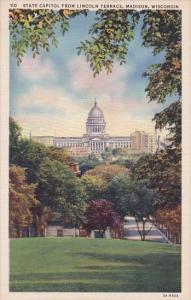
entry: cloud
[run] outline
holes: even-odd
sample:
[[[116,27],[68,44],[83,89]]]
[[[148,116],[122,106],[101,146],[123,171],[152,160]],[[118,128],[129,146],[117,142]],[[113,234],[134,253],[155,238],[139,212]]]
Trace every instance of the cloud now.
[[[25,93],[17,99],[19,109],[15,115],[16,118],[19,122],[22,127],[26,128],[28,132],[32,131],[32,134],[39,135],[53,135],[55,134],[61,136],[69,136],[71,135],[78,136],[85,132],[85,124],[88,111],[88,107],[86,102],[79,102],[73,99],[66,93],[64,89],[60,88],[51,88],[39,86],[34,86],[29,92]]]
[[[116,65],[114,66],[112,74],[108,75],[103,70],[99,75],[94,78],[93,73],[84,57],[77,57],[68,63],[68,67],[70,76],[70,80],[71,88],[78,92],[85,92],[93,97],[102,97],[105,92],[114,98],[119,97],[125,93],[126,89],[127,76],[132,71],[132,67],[127,65],[123,66]]]
[[[77,100],[73,98],[62,88],[54,88],[38,86],[34,86],[29,92],[25,93],[17,99],[19,108],[15,117],[18,121],[20,125],[24,128],[24,132],[28,134],[31,131],[33,135],[46,135],[69,136],[82,136],[86,130],[86,122],[88,113],[93,104],[92,102],[79,99]],[[133,99],[126,102],[121,98],[117,101],[110,98],[109,95],[105,94],[102,99],[98,101],[98,105],[103,111],[107,126],[106,131],[111,135],[128,135],[136,129],[152,132],[154,129],[154,125],[151,121],[151,118],[145,118],[141,112],[149,108],[150,104]],[[140,110],[139,115],[137,112]]]
[[[32,57],[26,56],[23,59],[23,61],[19,68],[19,71],[20,75],[26,79],[34,81],[37,81],[47,79],[55,79],[56,77],[56,71],[51,60],[47,59],[41,59],[40,57],[36,57],[34,60]]]
[[[129,99],[126,102],[123,98],[112,100],[114,99],[109,99],[109,97],[105,95],[100,103],[99,103],[104,113],[105,118],[107,125],[107,130],[109,134],[114,135],[127,135],[135,130],[135,129],[140,130],[144,130],[150,132],[154,132],[154,124],[151,120],[154,114],[152,112],[153,108],[156,104],[151,105],[145,101],[141,101],[141,102],[136,99]]]

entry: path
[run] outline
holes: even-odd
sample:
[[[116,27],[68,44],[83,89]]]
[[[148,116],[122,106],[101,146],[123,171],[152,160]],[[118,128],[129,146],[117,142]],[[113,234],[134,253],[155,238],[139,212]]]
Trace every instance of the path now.
[[[134,217],[127,217],[125,218],[128,222],[128,223],[124,225],[125,234],[124,237],[128,239],[136,240],[140,240],[140,237]],[[151,230],[146,237],[146,240],[149,240],[157,242],[167,243],[168,241],[157,228],[153,225]],[[146,230],[147,230],[151,227],[151,223],[146,223]],[[141,225],[140,223],[140,227],[141,229]]]

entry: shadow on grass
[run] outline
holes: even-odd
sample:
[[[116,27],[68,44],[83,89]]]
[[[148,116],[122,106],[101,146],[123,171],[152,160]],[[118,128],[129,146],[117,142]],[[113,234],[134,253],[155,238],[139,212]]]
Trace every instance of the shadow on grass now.
[[[94,258],[94,264],[81,263],[68,270],[67,271],[63,264],[63,271],[59,272],[36,273],[11,275],[10,280],[11,283],[10,288],[11,291],[23,291],[76,292],[180,292],[180,255],[175,253],[156,253],[139,256],[135,255],[119,255],[115,254],[111,255],[86,252],[75,252],[74,255],[86,258]]]

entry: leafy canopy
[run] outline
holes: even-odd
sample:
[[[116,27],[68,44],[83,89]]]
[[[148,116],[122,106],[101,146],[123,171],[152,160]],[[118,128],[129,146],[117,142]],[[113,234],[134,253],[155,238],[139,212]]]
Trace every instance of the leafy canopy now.
[[[126,174],[128,173],[128,169],[124,167],[119,165],[104,164],[96,166],[94,169],[88,171],[86,174],[93,176],[97,176],[101,177],[104,181],[109,182],[114,177],[118,174]]]
[[[35,191],[36,193],[36,185],[32,184],[28,184],[26,176],[26,172],[24,168],[14,165],[10,165],[9,176],[9,214],[10,232],[11,236],[14,236],[14,230],[16,235],[20,237],[22,228],[32,223],[33,219],[32,213],[32,209],[33,209],[40,205],[39,201],[36,198]]]
[[[104,199],[96,199],[98,200],[93,200],[88,204],[85,215],[86,216],[86,220],[85,227],[90,231],[96,229],[100,231],[105,231],[108,226],[113,227],[111,226],[115,223],[115,219],[118,217],[115,211],[113,210],[111,202]]]
[[[38,176],[38,182],[37,195],[41,202],[45,206],[49,206],[52,211],[58,211],[62,214],[63,218],[68,219],[75,222],[80,221],[83,217],[85,206],[86,194],[85,196],[84,188],[80,181],[80,179],[75,176],[69,167],[58,161],[52,161],[47,158],[40,166],[40,170]]]
[[[86,14],[86,11],[75,11],[61,10],[57,11],[51,10],[28,10],[16,9],[14,10],[10,10],[9,17],[10,15],[10,33],[12,38],[11,49],[13,53],[17,58],[18,65],[22,62],[22,58],[26,53],[29,48],[32,52],[34,58],[41,53],[39,52],[43,49],[49,52],[51,46],[57,47],[58,42],[56,37],[56,33],[59,28],[63,35],[68,31],[69,27],[69,18],[73,17],[79,14]]]

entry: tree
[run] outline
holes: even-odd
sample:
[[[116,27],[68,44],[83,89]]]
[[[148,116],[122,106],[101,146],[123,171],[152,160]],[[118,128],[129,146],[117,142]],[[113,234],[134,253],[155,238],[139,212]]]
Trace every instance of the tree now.
[[[167,205],[171,206],[181,202],[181,157],[180,148],[178,147],[173,149],[168,148],[153,155],[152,154],[144,156],[138,160],[133,169],[131,175],[135,180],[139,180],[146,179],[149,181],[150,187],[156,189],[160,197],[158,199],[158,207],[163,207]]]
[[[131,215],[135,217],[135,219],[137,226],[138,231],[142,241],[144,241],[152,226],[151,226],[147,231],[145,226],[147,221],[148,222],[152,223],[153,220],[152,217],[156,208],[156,204],[158,196],[155,190],[149,188],[148,183],[144,180],[140,180],[142,181],[130,181],[128,187],[131,199],[129,205],[129,210]]]
[[[27,176],[29,182],[31,183],[35,183],[39,180],[37,175],[39,171],[41,163],[45,160],[47,156],[46,151],[46,147],[42,144],[36,142],[32,140],[22,138],[19,142],[19,146],[18,150],[16,163],[20,166],[26,168]]]
[[[36,231],[35,235],[37,235],[39,237],[44,236],[45,232],[45,228],[47,227],[48,223],[48,221],[50,221],[52,217],[52,212],[49,206],[43,206],[40,202],[40,205],[39,206],[32,209],[33,218],[35,226],[36,226]]]
[[[87,199],[90,200],[95,199],[93,200],[103,198],[106,192],[107,188],[107,182],[102,178],[98,176],[90,175],[87,174],[83,176],[82,175],[81,180],[82,184],[85,186],[85,190],[87,195]]]
[[[19,144],[21,137],[21,128],[15,120],[11,117],[9,119],[9,158],[10,164],[17,164],[17,158],[19,151]]]
[[[109,182],[106,197],[106,199],[110,199],[113,205],[113,208],[122,219],[129,214],[130,210],[131,195],[129,192],[129,175],[125,174],[118,174]]]
[[[90,37],[87,41],[82,41],[79,47],[79,54],[83,53],[86,57],[95,76],[105,69],[108,74],[111,73],[115,60],[124,65],[128,57],[128,48],[129,44],[134,37],[134,30],[141,18],[142,26],[141,32],[143,40],[142,46],[152,48],[154,56],[161,52],[163,56],[160,63],[152,65],[144,72],[143,76],[148,79],[148,84],[145,90],[149,101],[155,101],[158,103],[163,103],[173,96],[175,101],[169,105],[163,110],[155,115],[153,119],[156,123],[156,128],[162,129],[168,128],[171,135],[171,145],[166,151],[162,151],[147,161],[141,162],[135,167],[137,170],[134,178],[142,179],[145,175],[150,180],[151,186],[157,188],[158,183],[158,191],[161,196],[162,206],[169,202],[179,203],[181,198],[181,122],[181,17],[181,11],[175,10],[146,10],[139,12],[131,10],[98,10],[96,13],[96,18],[90,29]],[[34,56],[39,53],[39,49],[44,47],[48,52],[51,41],[55,46],[55,29],[57,24],[61,24],[64,33],[68,28],[68,20],[80,13],[88,14],[86,10],[81,12],[64,10],[60,11],[36,10],[10,10],[11,30],[12,39],[11,46],[20,63],[27,49],[31,49]],[[89,173],[92,175],[100,175],[96,174]]]
[[[119,165],[125,167],[129,170],[131,170],[133,167],[135,163],[135,159],[126,159],[120,158],[116,160],[111,162],[111,164],[115,165]]]
[[[94,169],[88,171],[87,174],[93,176],[98,176],[100,177],[107,182],[109,182],[114,177],[118,174],[128,174],[128,169],[122,166],[116,165],[107,164],[97,165]]]
[[[97,157],[94,155],[92,154],[87,157],[89,158],[86,158],[78,159],[79,169],[80,167],[81,175],[82,175],[87,172],[87,171],[92,169],[96,167],[97,165],[101,164],[101,163]]]
[[[62,215],[63,219],[71,222],[78,223],[82,221],[85,208],[85,203],[86,197],[83,186],[81,183],[79,178],[77,178],[69,168],[69,167],[60,162],[47,159],[47,160],[42,163],[40,169],[38,176],[38,183],[37,194],[43,206],[48,206],[53,212],[59,211]]]
[[[9,173],[10,180],[9,189],[9,213],[10,233],[11,237],[15,235],[18,237],[22,237],[22,229],[25,227],[30,225],[33,221],[33,217],[32,210],[38,207],[40,204],[36,197],[35,193],[36,187],[34,184],[28,184],[27,181],[25,169],[15,165],[11,165]]]
[[[10,137],[9,135],[10,142],[9,146],[10,152],[9,157],[10,155],[10,164],[15,164],[20,166],[26,169],[27,178],[30,184],[31,183],[36,183],[37,181],[37,175],[40,165],[47,156],[46,147],[42,144],[36,142],[32,140],[25,138],[22,137],[21,133],[22,129],[21,128],[16,121],[12,118],[10,118],[10,124],[9,131]]]
[[[129,149],[125,148],[116,148],[112,149],[112,155],[115,157],[127,157],[129,154]]]
[[[155,219],[157,224],[159,225],[161,230],[167,230],[167,232],[165,233],[169,239],[176,243],[180,243],[181,241],[181,208],[180,204],[169,207],[165,207],[161,209],[159,208],[154,214]]]
[[[151,217],[156,209],[156,205],[158,196],[155,190],[151,189],[148,185],[148,181],[142,180],[132,180],[126,175],[121,174],[113,178],[109,185],[108,190],[107,198],[113,203],[113,208],[123,220],[124,216],[130,215],[134,217],[137,225],[138,230],[142,240],[145,240],[146,234],[148,233],[145,229],[146,222],[151,221]],[[142,226],[142,229],[139,228]]]
[[[50,45],[57,47],[58,42],[56,38],[56,32],[59,27],[63,35],[68,31],[69,25],[69,19],[74,17],[80,14],[86,14],[85,10],[78,11],[70,10],[48,10],[44,9],[37,10],[23,9],[12,9],[9,11],[10,23],[10,32],[12,39],[11,49],[13,53],[17,58],[18,65],[22,62],[23,57],[29,48],[33,54],[33,58],[34,58],[41,53],[39,52],[43,49],[48,52],[50,49]]]
[[[56,160],[63,163],[67,165],[69,165],[74,162],[74,159],[72,158],[67,150],[68,149],[60,148],[56,148],[52,146],[47,148],[47,156],[52,160]]]
[[[108,161],[112,159],[112,150],[110,148],[106,148],[104,152],[101,153],[101,156],[104,161]]]
[[[112,207],[112,203],[104,199],[96,199],[98,200],[94,200],[90,201],[87,207],[86,212],[85,214],[86,218],[85,228],[89,231],[96,229],[103,233],[104,231],[105,233],[106,228],[113,225],[116,219],[117,215],[113,209]]]

